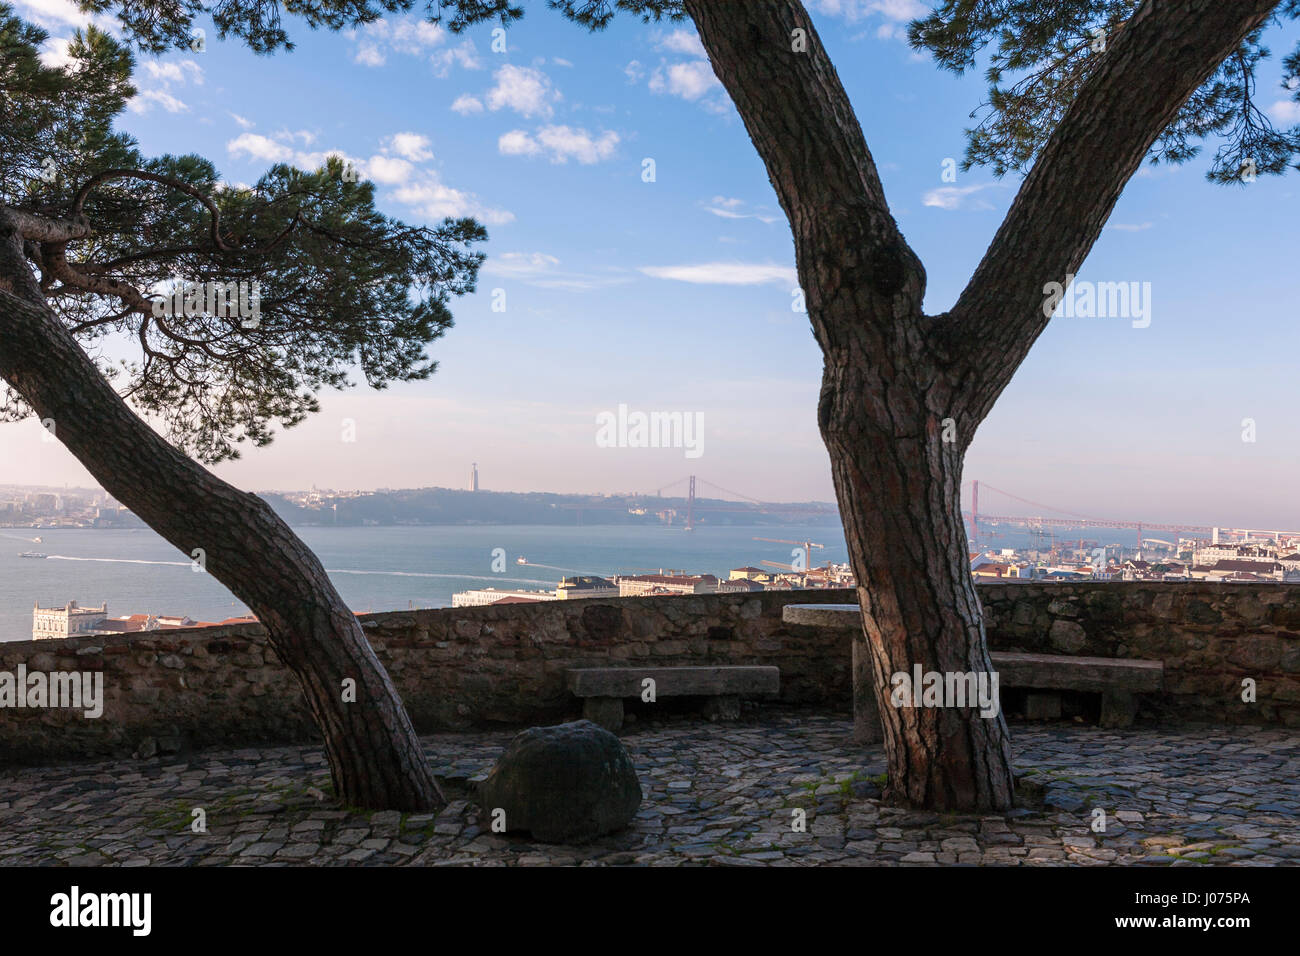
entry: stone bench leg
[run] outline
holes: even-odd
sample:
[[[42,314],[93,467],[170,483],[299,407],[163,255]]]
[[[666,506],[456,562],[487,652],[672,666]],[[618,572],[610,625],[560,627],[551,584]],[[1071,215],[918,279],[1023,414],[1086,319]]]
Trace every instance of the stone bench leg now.
[[[874,676],[868,647],[863,639],[855,638],[852,644],[854,727],[852,740],[855,745],[879,743],[883,738],[882,723],[873,686]]]
[[[623,699],[615,697],[590,697],[584,699],[583,710],[584,718],[610,731],[618,731],[623,723],[624,710]]]
[[[1135,695],[1130,691],[1108,689],[1102,692],[1099,725],[1104,728],[1124,728],[1132,725],[1137,711],[1137,701]]]
[[[1025,700],[1025,715],[1028,720],[1055,720],[1060,719],[1062,712],[1061,697],[1059,693],[1038,691],[1027,693]]]
[[[739,696],[729,695],[721,695],[706,699],[703,708],[704,715],[710,720],[734,720],[739,719],[741,712],[741,701]]]

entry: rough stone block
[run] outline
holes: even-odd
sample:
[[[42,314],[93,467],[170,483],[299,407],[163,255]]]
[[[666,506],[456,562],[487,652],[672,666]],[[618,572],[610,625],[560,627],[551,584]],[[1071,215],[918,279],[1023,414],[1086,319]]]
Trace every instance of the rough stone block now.
[[[644,797],[631,760],[618,737],[586,720],[549,727],[531,728],[517,735],[485,781],[479,787],[478,803],[489,821],[502,812],[506,831],[526,831],[541,842],[581,842],[627,827]]]

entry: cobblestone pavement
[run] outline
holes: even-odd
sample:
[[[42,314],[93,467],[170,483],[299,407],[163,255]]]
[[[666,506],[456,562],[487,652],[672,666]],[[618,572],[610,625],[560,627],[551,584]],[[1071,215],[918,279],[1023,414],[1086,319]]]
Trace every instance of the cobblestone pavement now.
[[[491,834],[469,798],[471,782],[486,775],[512,733],[441,733],[422,740],[453,801],[438,815],[348,812],[331,803],[325,757],[317,747],[282,747],[200,752],[192,756],[0,770],[0,862],[7,864],[132,865],[505,865],[895,865],[963,863],[1049,865],[1291,865],[1300,861],[1300,734],[1247,729],[1109,731],[1074,725],[1013,725],[1013,747],[1025,805],[1006,815],[941,815],[881,807],[878,786],[885,769],[883,750],[847,745],[850,722],[797,712],[767,711],[761,719],[721,725],[690,719],[637,724],[623,736],[646,794],[632,829],[583,846],[544,845],[522,836]],[[194,809],[205,811],[207,833],[191,832]],[[807,832],[792,832],[796,808],[805,810]],[[1105,832],[1093,832],[1094,807],[1105,811]]]

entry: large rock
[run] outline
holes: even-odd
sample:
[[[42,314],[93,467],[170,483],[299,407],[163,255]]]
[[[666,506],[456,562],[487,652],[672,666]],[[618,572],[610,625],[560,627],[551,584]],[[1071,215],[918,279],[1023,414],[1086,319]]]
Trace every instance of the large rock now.
[[[507,831],[526,831],[543,842],[583,842],[622,828],[631,821],[643,797],[631,760],[618,737],[589,721],[581,720],[560,725],[527,729],[515,737],[487,779],[479,785],[479,802],[489,827],[502,809]]]

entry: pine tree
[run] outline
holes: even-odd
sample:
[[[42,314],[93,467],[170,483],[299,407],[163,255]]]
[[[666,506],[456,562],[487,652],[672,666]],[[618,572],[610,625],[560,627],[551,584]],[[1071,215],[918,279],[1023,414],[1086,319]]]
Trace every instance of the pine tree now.
[[[35,413],[111,494],[245,601],[265,626],[276,653],[298,679],[327,746],[336,794],[351,806],[426,811],[440,805],[441,795],[395,688],[317,559],[265,502],[223,483],[201,465],[237,457],[240,443],[263,445],[316,410],[320,390],[344,387],[354,366],[372,387],[426,378],[436,370],[425,349],[452,325],[449,300],[474,289],[485,230],[473,219],[449,219],[432,228],[407,225],[376,212],[373,187],[336,157],[312,172],[276,164],[250,187],[226,184],[209,161],[195,155],[147,157],[112,124],[132,94],[133,56],[120,42],[93,27],[73,37],[66,67],[43,66],[37,52],[47,35],[0,8],[0,373],[9,385],[3,411],[11,419]],[[135,343],[139,357],[112,363],[99,346],[108,341]]]

